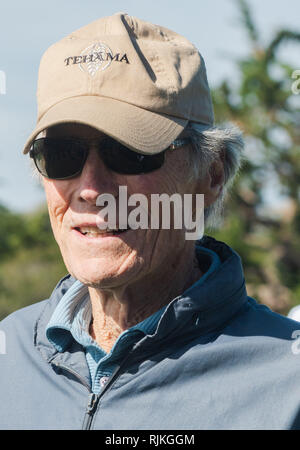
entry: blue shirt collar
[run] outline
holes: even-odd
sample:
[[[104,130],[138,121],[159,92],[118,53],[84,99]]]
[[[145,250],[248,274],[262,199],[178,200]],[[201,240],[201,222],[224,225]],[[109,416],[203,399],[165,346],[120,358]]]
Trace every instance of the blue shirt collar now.
[[[54,311],[46,328],[46,335],[49,340],[59,352],[63,352],[71,343],[73,339],[85,347],[91,344],[93,341],[89,334],[89,327],[92,316],[92,309],[87,287],[77,280],[64,295]],[[166,307],[165,306],[144,320],[129,329],[126,334],[132,334],[136,331],[141,331],[144,335],[151,334],[155,331],[157,324]]]
[[[74,338],[80,344],[86,347],[93,342],[89,334],[89,327],[92,315],[91,303],[89,298],[88,287],[77,280],[67,291],[61,299],[53,313],[49,322],[46,328],[46,335],[51,344],[61,353],[71,344]],[[137,324],[126,331],[126,335],[133,334],[138,330],[145,335],[150,335],[155,332],[158,323],[167,306],[165,306],[143,321]],[[196,283],[198,285],[203,283],[220,265],[220,258],[214,251],[197,245],[196,250],[198,258],[201,254],[209,257],[209,268]]]

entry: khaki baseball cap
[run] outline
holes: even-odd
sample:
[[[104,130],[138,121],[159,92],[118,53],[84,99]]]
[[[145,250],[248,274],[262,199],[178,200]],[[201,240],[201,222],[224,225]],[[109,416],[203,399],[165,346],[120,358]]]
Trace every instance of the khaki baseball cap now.
[[[26,142],[24,153],[29,152],[32,142],[40,132],[56,124],[74,122],[89,125],[112,137],[135,151],[146,154],[158,153],[166,148],[179,136],[190,121],[195,122],[205,129],[213,125],[213,110],[204,61],[196,48],[184,37],[163,27],[130,16],[125,13],[118,13],[108,17],[101,18],[77,30],[53,45],[44,54],[40,63],[37,92],[38,114],[36,126]]]

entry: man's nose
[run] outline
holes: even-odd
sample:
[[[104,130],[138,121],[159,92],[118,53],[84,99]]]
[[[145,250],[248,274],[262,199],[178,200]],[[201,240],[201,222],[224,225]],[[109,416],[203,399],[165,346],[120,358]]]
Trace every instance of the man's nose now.
[[[107,193],[114,195],[115,199],[118,195],[118,191],[119,185],[116,180],[116,175],[107,168],[101,158],[100,154],[96,148],[91,146],[84,166],[79,178],[79,197],[81,201],[85,201],[95,206],[97,198],[100,194]]]

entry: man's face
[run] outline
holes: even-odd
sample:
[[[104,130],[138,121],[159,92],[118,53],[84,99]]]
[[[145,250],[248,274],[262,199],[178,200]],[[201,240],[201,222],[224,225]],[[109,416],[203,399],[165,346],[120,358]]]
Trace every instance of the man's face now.
[[[105,193],[112,194],[116,199],[118,221],[118,200],[119,186],[126,186],[128,195],[136,193],[144,194],[150,200],[150,194],[196,193],[205,193],[206,185],[204,180],[202,187],[200,182],[187,182],[189,171],[187,160],[187,147],[183,147],[171,152],[167,152],[165,163],[161,168],[148,174],[132,175],[122,175],[109,170],[104,164],[95,148],[91,145],[87,160],[80,175],[69,180],[51,180],[43,178],[52,228],[67,268],[75,278],[90,286],[102,288],[113,288],[126,285],[167,268],[172,271],[172,265],[182,253],[192,249],[194,242],[185,240],[184,230],[146,229],[129,230],[115,234],[110,233],[104,234],[99,233],[99,208],[96,204],[98,196]],[[102,134],[96,130],[86,126],[77,124],[65,124],[48,129],[47,137],[71,137],[87,139],[101,139]]]

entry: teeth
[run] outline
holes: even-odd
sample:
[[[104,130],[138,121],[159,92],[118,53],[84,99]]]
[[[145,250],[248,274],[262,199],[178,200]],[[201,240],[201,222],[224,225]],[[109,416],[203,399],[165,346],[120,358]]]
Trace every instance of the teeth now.
[[[110,229],[100,230],[99,228],[90,226],[84,226],[86,227],[81,227],[77,229],[83,234],[93,236],[110,233],[112,234],[116,234],[115,233],[124,231],[126,230],[120,230],[116,229],[114,230]]]
[[[107,232],[111,232],[111,230],[101,230],[95,227],[90,227],[86,226],[88,227],[80,227],[79,230],[82,234],[97,235],[107,233]]]

